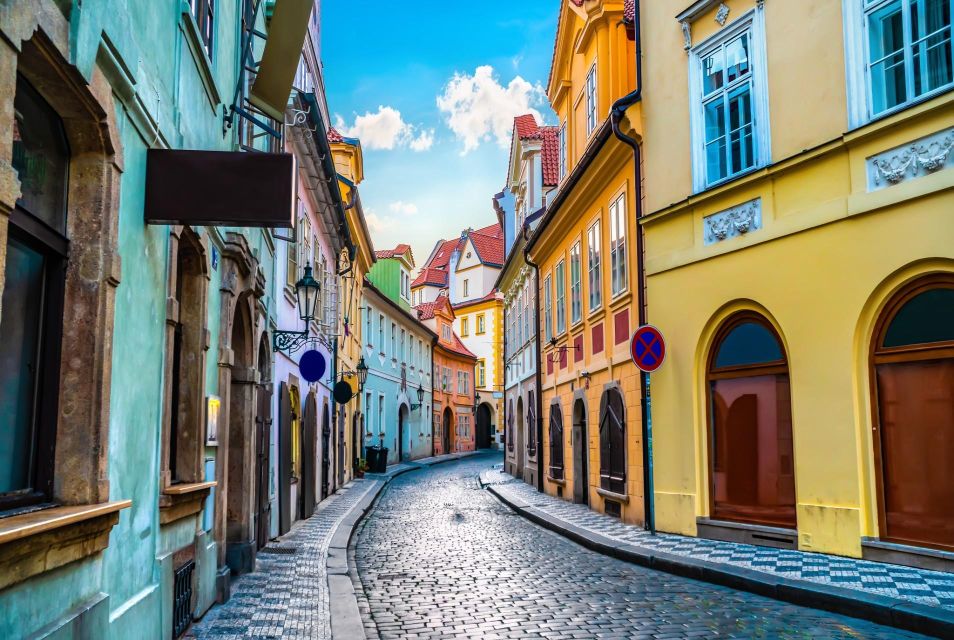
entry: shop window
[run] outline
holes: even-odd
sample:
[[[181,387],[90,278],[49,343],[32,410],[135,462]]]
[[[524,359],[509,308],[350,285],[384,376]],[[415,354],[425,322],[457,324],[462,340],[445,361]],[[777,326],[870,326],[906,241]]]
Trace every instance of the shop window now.
[[[928,277],[915,282],[900,292],[886,307],[876,331],[872,362],[873,393],[876,397],[875,436],[874,441],[876,465],[878,475],[880,537],[889,541],[954,551],[954,519],[950,508],[954,501],[954,486],[950,479],[954,461],[954,275]]]
[[[625,425],[624,402],[620,392],[616,387],[604,391],[601,401],[599,429],[600,439],[600,475],[601,487],[606,490],[621,494],[625,493],[626,472],[625,467],[626,458],[625,451]]]
[[[750,312],[742,312],[730,318],[718,331],[708,370],[710,435],[709,439],[711,516],[715,519],[790,528],[796,526],[794,465],[789,374],[783,347],[773,327],[760,315]]]
[[[562,409],[559,404],[553,404],[550,408],[549,435],[549,448],[550,458],[549,473],[550,477],[560,480],[564,479],[564,444],[563,421]]]
[[[58,402],[60,347],[68,242],[66,236],[66,204],[69,152],[62,120],[25,79],[18,77],[13,105],[12,162],[21,183],[21,196],[9,218],[0,328],[0,498],[0,509],[43,502],[52,499],[54,454]]]

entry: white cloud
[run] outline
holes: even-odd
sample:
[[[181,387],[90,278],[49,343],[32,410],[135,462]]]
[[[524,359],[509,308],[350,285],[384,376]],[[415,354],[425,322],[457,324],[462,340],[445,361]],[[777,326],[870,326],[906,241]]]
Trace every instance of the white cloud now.
[[[434,129],[425,130],[411,140],[409,146],[413,151],[420,152],[429,150],[432,146],[434,142]]]
[[[336,115],[336,128],[345,136],[359,138],[364,148],[371,150],[392,150],[398,147],[408,146],[416,152],[429,150],[434,143],[434,129],[424,130],[415,136],[418,128],[404,121],[401,112],[390,106],[379,105],[377,112],[367,112],[362,115],[356,115],[353,125],[348,126],[340,115]]]
[[[408,203],[401,201],[395,201],[390,204],[389,208],[392,212],[410,216],[418,213],[418,208],[416,204],[412,203]]]
[[[530,105],[542,103],[545,95],[541,84],[533,85],[519,76],[514,77],[505,88],[496,80],[492,65],[484,65],[476,68],[474,75],[456,73],[444,88],[443,93],[437,97],[437,106],[445,115],[448,126],[464,144],[463,155],[475,149],[484,141],[493,140],[502,148],[508,148],[515,116],[531,112],[542,122],[542,115]]]
[[[366,211],[365,214],[365,219],[369,230],[373,233],[380,233],[391,229],[396,226],[397,222],[394,218],[388,217],[381,217],[374,213],[370,213]]]

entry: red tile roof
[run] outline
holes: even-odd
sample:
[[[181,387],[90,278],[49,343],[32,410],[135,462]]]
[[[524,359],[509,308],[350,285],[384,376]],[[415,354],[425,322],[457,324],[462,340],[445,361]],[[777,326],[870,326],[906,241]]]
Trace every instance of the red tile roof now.
[[[468,301],[452,305],[455,310],[467,307],[476,304],[484,302],[495,299],[498,294],[498,289],[495,288],[489,293],[485,296],[481,298]]]
[[[442,287],[446,287],[448,283],[448,275],[446,270],[425,267],[420,272],[416,278],[411,283],[412,288],[426,285],[430,285]]]
[[[516,136],[521,139],[539,139],[539,126],[536,121],[535,117],[530,113],[514,117],[514,128],[516,132]]]
[[[542,156],[543,180],[544,186],[556,186],[559,181],[559,168],[560,160],[559,156],[560,152],[559,145],[559,127],[553,126],[549,126],[540,128],[543,133]]]
[[[629,23],[633,23],[635,19],[635,0],[624,0],[624,21]]]
[[[422,303],[412,308],[412,310],[416,311],[418,319],[423,320],[433,319],[435,316],[435,310],[439,302],[435,301],[433,302],[428,302]]]
[[[470,358],[476,360],[477,356],[468,349],[463,343],[456,332],[452,332],[453,344],[448,344],[443,342],[439,342],[440,345],[449,350]]]
[[[410,245],[401,243],[397,245],[394,249],[382,250],[375,251],[376,258],[381,259],[393,258],[398,256],[402,256],[410,250]]]
[[[331,143],[341,143],[345,142],[345,138],[333,127],[329,127],[327,134],[328,141]]]
[[[479,230],[469,232],[469,237],[474,246],[479,258],[482,263],[497,266],[502,266],[504,262],[504,241],[502,228],[498,223]]]

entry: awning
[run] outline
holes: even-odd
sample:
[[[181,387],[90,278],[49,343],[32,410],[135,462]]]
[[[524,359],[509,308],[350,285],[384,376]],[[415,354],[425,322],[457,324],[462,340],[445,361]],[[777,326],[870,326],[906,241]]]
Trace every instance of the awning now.
[[[251,153],[161,149],[149,149],[147,156],[145,197],[145,223],[150,224],[181,224],[215,226],[293,228],[296,210],[295,158],[289,154]]]
[[[276,0],[274,11],[269,22],[267,38],[262,58],[249,97],[249,102],[275,120],[282,121],[295,75],[300,59],[313,5],[313,0]]]

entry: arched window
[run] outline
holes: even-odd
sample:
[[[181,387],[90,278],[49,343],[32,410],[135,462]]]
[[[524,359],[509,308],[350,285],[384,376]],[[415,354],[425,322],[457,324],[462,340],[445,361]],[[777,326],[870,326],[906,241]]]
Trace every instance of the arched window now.
[[[563,420],[562,409],[558,402],[550,405],[549,436],[549,446],[550,458],[549,473],[550,477],[559,480],[564,479],[564,443]]]
[[[20,197],[10,213],[5,255],[4,278],[0,287],[3,313],[0,322],[0,489],[0,510],[50,500],[53,492],[53,472],[60,371],[60,351],[66,266],[69,252],[67,237],[67,185],[70,154],[62,121],[53,109],[25,78],[18,75],[13,103],[12,152],[12,163],[20,182]]]
[[[899,292],[886,307],[876,327],[872,352],[872,382],[876,403],[874,448],[878,478],[880,533],[882,539],[954,551],[954,484],[951,480],[951,470],[954,466],[954,274],[922,278]]]
[[[604,392],[601,399],[599,428],[600,440],[600,475],[601,487],[606,490],[621,494],[625,494],[625,482],[626,478],[625,467],[625,418],[623,398],[618,388],[611,388]]]
[[[709,441],[711,518],[716,519],[791,528],[796,526],[794,469],[789,378],[787,362],[781,342],[773,327],[761,316],[752,312],[743,312],[730,317],[718,331],[708,367],[709,411],[710,424]]]

